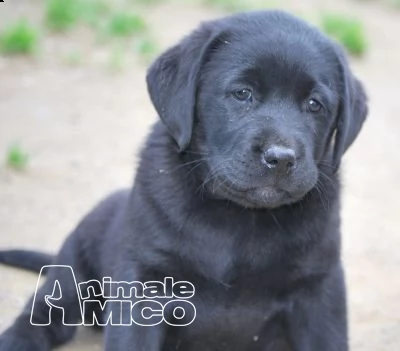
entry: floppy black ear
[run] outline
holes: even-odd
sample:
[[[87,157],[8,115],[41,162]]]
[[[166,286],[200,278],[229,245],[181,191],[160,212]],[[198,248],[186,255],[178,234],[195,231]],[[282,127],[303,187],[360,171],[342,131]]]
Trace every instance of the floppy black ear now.
[[[177,45],[171,48],[161,55],[150,67],[147,74],[147,84],[150,97],[161,119],[176,142],[182,152],[190,143],[192,132],[195,109],[198,77],[207,53],[217,37],[212,29],[204,26],[184,39]]]
[[[348,63],[342,55],[341,59],[343,87],[343,94],[338,117],[336,123],[335,143],[334,145],[333,164],[336,170],[339,168],[341,159],[342,156],[354,141],[359,133],[368,113],[367,96],[362,84],[350,71],[348,67]]]

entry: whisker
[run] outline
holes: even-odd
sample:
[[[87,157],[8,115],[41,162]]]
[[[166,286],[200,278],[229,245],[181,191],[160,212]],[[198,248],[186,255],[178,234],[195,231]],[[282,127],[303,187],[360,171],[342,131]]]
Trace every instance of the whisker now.
[[[322,171],[320,171],[319,174],[321,176],[328,181],[329,181],[329,182],[334,188],[336,185],[333,179],[326,174]]]
[[[207,152],[196,151],[186,150],[185,153],[187,154],[198,155],[207,156],[210,154]]]
[[[274,212],[270,211],[269,212],[276,225],[283,231],[284,231],[284,229],[282,225],[280,223],[277,218],[273,213]]]
[[[188,166],[192,164],[196,164],[197,165],[199,163],[204,162],[208,160],[207,158],[200,158],[198,159],[183,163],[171,169],[165,170],[169,173],[176,172],[176,171]]]
[[[332,170],[335,170],[336,169],[335,165],[334,167],[330,161],[326,161],[322,160],[318,162],[318,164],[328,168]]]
[[[225,162],[221,162],[217,167],[209,171],[201,185],[199,187],[196,191],[197,192],[200,190],[205,193],[206,187],[209,183],[213,182],[212,186],[212,191],[215,192],[215,191],[218,187],[217,186],[216,181],[218,181],[218,176],[221,171],[225,169],[227,165],[226,164],[228,160],[225,160]]]
[[[329,199],[327,195],[326,197],[326,193],[325,189],[324,184],[319,181],[317,181],[316,188],[317,191],[321,200],[322,205],[324,209],[324,210],[328,210],[330,206]]]

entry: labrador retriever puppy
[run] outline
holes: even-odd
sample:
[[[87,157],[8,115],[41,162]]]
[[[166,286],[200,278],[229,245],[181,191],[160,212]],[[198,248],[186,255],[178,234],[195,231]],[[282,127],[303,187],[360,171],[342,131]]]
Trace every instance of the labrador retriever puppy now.
[[[83,317],[105,325],[105,351],[166,351],[171,350],[206,351],[343,351],[348,350],[345,285],[340,252],[340,188],[338,171],[342,155],[355,140],[367,115],[367,99],[362,85],[354,76],[341,49],[323,34],[301,20],[281,11],[260,11],[239,14],[205,23],[178,44],[165,52],[152,64],[147,75],[148,91],[161,120],[154,127],[143,149],[133,188],[112,194],[93,209],[69,236],[56,257],[21,251],[3,251],[0,255],[1,262],[34,270],[51,263],[55,266],[46,269],[47,278],[16,320],[0,337],[0,351],[48,351],[72,339],[77,324],[81,324],[83,295],[78,298],[65,266],[72,267],[77,282],[85,282],[95,307],[86,309]],[[193,284],[196,292],[189,297],[194,310],[182,308],[184,297],[176,299],[153,292],[153,302],[140,309],[134,308],[136,303],[146,301],[141,295],[127,296],[118,289],[110,289],[126,303],[108,304],[111,295],[100,292],[94,281],[102,281],[106,276],[116,282],[164,282],[166,278]],[[153,307],[158,301],[163,317],[151,326],[139,322],[126,327],[122,322],[151,320],[157,316]],[[111,323],[116,315],[119,323]]]

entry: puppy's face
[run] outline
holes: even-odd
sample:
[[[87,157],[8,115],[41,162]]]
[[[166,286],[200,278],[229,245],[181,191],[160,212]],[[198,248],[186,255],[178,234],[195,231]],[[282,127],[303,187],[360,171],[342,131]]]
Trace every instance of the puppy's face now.
[[[340,92],[334,65],[311,44],[298,42],[298,38],[285,36],[269,36],[263,33],[248,40],[240,37],[225,41],[205,64],[200,78],[197,106],[197,124],[194,134],[202,154],[208,155],[208,166],[212,179],[208,188],[221,197],[227,197],[243,205],[250,207],[275,207],[299,200],[316,185],[318,178],[318,164],[321,160],[339,107]]]
[[[151,86],[151,69],[148,78],[152,98],[164,122],[182,150],[189,148],[194,155],[200,155],[204,163],[202,178],[204,188],[214,196],[233,201],[246,207],[273,208],[298,201],[318,183],[322,164],[332,170],[336,169],[342,153],[352,142],[357,134],[366,115],[365,95],[359,82],[352,76],[340,51],[326,38],[314,29],[294,18],[280,12],[262,12],[233,17],[215,22],[212,31],[204,29],[194,33],[178,46],[181,55],[190,55],[174,64],[180,65],[175,74],[178,80],[186,63],[190,67],[180,82],[180,89],[191,86],[187,82],[194,80],[194,96],[175,102],[183,105],[189,100],[192,117],[188,121],[187,114],[180,120],[176,118],[181,112],[177,106],[173,107],[174,117],[168,117],[166,103],[160,105],[154,97],[154,90]],[[164,80],[174,58],[170,55],[163,64]],[[196,56],[190,57],[203,36],[203,46]],[[167,88],[174,88],[170,81]],[[331,142],[335,133],[336,141]]]

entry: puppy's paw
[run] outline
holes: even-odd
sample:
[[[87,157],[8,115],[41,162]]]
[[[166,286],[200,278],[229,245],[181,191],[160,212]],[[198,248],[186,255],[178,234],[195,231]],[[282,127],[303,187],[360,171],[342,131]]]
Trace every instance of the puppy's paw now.
[[[50,348],[45,344],[40,342],[40,339],[36,340],[26,338],[18,334],[8,331],[0,336],[0,351],[50,351]]]

